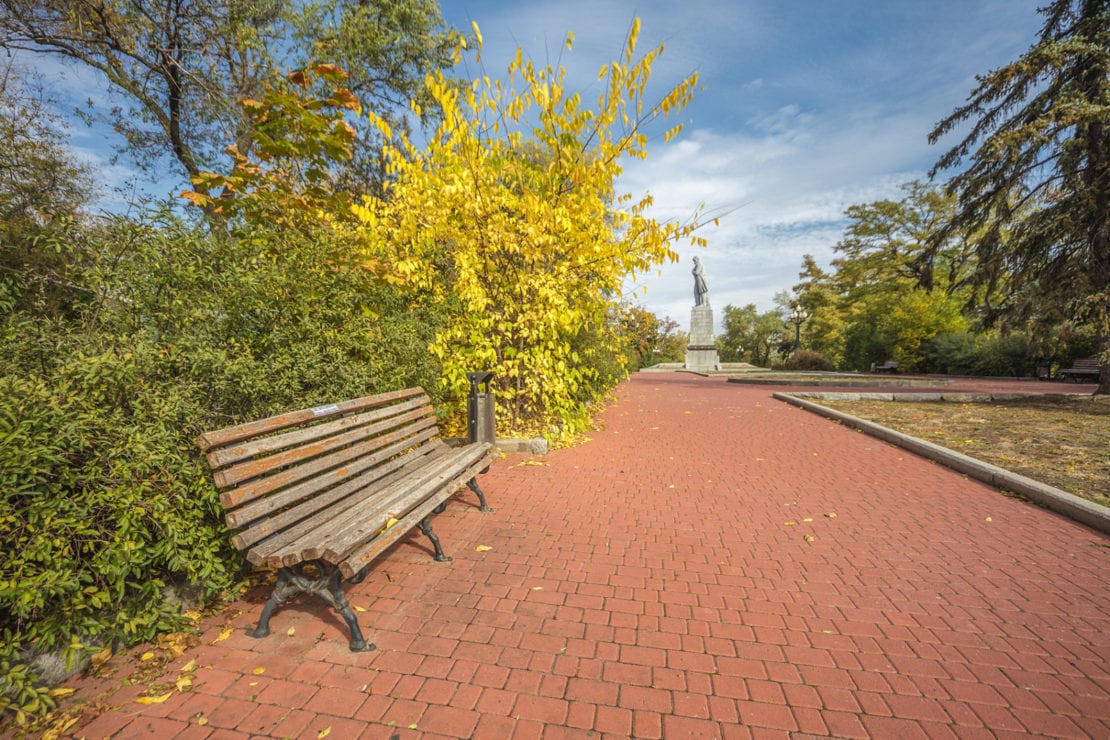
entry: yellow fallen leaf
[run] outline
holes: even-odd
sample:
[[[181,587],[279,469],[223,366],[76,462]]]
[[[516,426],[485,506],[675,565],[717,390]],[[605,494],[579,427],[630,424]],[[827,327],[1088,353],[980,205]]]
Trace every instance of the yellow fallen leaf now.
[[[985,521],[989,522],[993,522],[992,517],[988,517],[990,516],[986,517]]]
[[[414,730],[418,729],[418,725],[415,723],[408,725],[408,729],[413,730]]]
[[[146,652],[141,655],[140,660],[144,662],[153,659],[156,655],[152,652]]]
[[[317,735],[318,740],[327,737],[331,732],[331,727],[329,726],[319,732]]]
[[[153,704],[160,704],[166,702],[175,692],[171,691],[158,696],[152,696],[140,697],[134,700],[137,703],[148,705]]]
[[[289,636],[293,636],[295,633],[295,627],[291,626],[287,631],[286,634]]]
[[[540,586],[531,587],[533,591],[538,591],[543,590],[543,587],[541,586]]]
[[[804,522],[812,522],[813,520],[813,518],[808,517],[801,520]]]
[[[219,634],[213,641],[212,644],[218,643],[227,639],[232,635],[234,631],[234,627],[229,625],[224,627]]]
[[[836,518],[837,514],[834,512],[829,512],[825,514],[825,517],[830,518]]]
[[[260,675],[264,673],[265,673],[266,669],[265,667],[257,667],[253,669],[252,673],[255,675]]]
[[[367,611],[366,609],[362,607],[357,605],[353,605],[353,609],[357,612],[362,613]]]
[[[192,659],[181,668],[181,671],[186,673],[194,671],[196,667],[196,659]]]
[[[199,611],[195,610],[187,610],[183,612],[182,611],[182,615],[191,621],[198,621],[201,619],[201,615]]]
[[[476,551],[480,552],[484,552],[492,550],[492,546],[480,545],[475,548]]]
[[[796,526],[798,522],[794,521],[786,521],[785,523],[784,521],[784,526]]]
[[[183,692],[192,687],[192,677],[189,675],[183,675],[179,677],[175,683],[177,690]]]
[[[72,695],[77,690],[73,688],[57,688],[50,691],[50,696],[55,697],[62,697]]]
[[[210,722],[207,718],[202,716],[197,719],[197,724],[201,726],[205,726]]]
[[[43,733],[42,740],[59,740],[63,735],[68,730],[79,721],[80,717],[64,717]]]
[[[812,542],[816,540],[815,536],[811,535],[805,535],[805,541],[810,542]]]
[[[527,466],[547,466],[548,464],[544,462],[536,460],[527,460],[520,464]]]
[[[111,646],[110,646],[90,657],[92,668],[98,668],[112,657],[113,653]]]

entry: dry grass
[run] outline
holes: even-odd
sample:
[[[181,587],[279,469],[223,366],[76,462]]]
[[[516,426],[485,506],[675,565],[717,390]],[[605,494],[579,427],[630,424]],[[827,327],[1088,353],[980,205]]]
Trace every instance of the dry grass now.
[[[1110,397],[1044,396],[1019,400],[982,403],[857,401],[818,401],[823,405],[869,420],[895,430],[960,452],[1106,506],[1110,506]]]

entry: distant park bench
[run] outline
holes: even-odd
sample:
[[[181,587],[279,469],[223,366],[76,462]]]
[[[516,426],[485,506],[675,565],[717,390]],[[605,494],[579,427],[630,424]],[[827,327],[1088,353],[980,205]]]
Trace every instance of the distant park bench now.
[[[887,360],[880,364],[872,363],[870,369],[871,372],[876,373],[881,373],[885,372],[894,373],[897,371],[898,365],[894,360]]]
[[[252,565],[277,569],[277,581],[251,637],[267,637],[273,610],[297,593],[311,593],[325,600],[344,618],[350,630],[350,650],[359,652],[375,649],[363,636],[354,613],[344,595],[341,579],[357,584],[365,577],[371,562],[416,526],[431,540],[437,561],[449,561],[430,525],[431,516],[444,510],[450,497],[466,485],[477,495],[482,511],[490,510],[474,477],[487,468],[495,455],[491,443],[476,443],[454,448],[439,440],[434,411],[423,389],[411,388],[288,413],[201,435],[196,443],[208,456],[228,526],[236,532],[231,540]]]
[[[1099,375],[1099,365],[1097,357],[1078,358],[1073,362],[1073,367],[1060,370],[1060,374],[1066,379],[1074,379],[1078,381],[1086,378],[1097,379]]]

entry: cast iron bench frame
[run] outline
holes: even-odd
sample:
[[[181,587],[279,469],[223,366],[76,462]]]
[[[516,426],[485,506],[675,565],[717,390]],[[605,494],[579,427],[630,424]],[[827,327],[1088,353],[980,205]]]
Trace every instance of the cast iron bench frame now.
[[[474,443],[452,448],[438,438],[439,431],[429,398],[421,388],[410,388],[291,412],[201,435],[197,440],[211,467],[228,528],[236,531],[231,541],[253,566],[277,569],[277,581],[255,628],[247,632],[258,639],[269,635],[269,621],[276,607],[302,591],[322,598],[342,616],[351,632],[350,650],[360,652],[376,649],[363,636],[356,617],[345,596],[341,580],[356,584],[366,576],[371,562],[417,526],[431,540],[437,561],[449,561],[429,523],[432,515],[444,511],[448,499],[466,485],[477,495],[481,511],[491,511],[474,477],[485,471],[497,454],[490,443]]]
[[[1060,374],[1066,379],[1076,379],[1077,381],[1087,376],[1097,380],[1100,372],[1098,357],[1089,357],[1075,359],[1072,367],[1060,370]]]
[[[871,368],[871,372],[878,373],[888,372],[893,373],[897,372],[898,363],[889,359],[880,364],[872,364]]]

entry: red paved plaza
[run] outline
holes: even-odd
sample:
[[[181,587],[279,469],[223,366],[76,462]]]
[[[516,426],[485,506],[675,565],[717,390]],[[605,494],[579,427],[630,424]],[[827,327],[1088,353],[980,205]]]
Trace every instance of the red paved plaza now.
[[[79,698],[108,705],[96,720],[70,730],[76,737],[455,737],[498,738],[635,737],[639,738],[832,736],[889,738],[1110,737],[1110,538],[901,450],[770,398],[771,389],[688,375],[637,375],[620,387],[590,441],[541,457],[507,456],[480,479],[495,513],[479,513],[466,494],[434,521],[452,563],[435,563],[418,532],[393,549],[349,595],[376,653],[351,654],[343,621],[317,601],[298,600],[275,613],[272,637],[257,641],[243,634],[262,608],[257,597],[233,607],[235,633],[219,640],[228,614],[207,619],[202,642],[171,663],[161,681],[173,692],[162,704],[135,703],[150,688],[110,679],[75,679]],[[172,684],[191,660],[192,686],[178,692]]]

